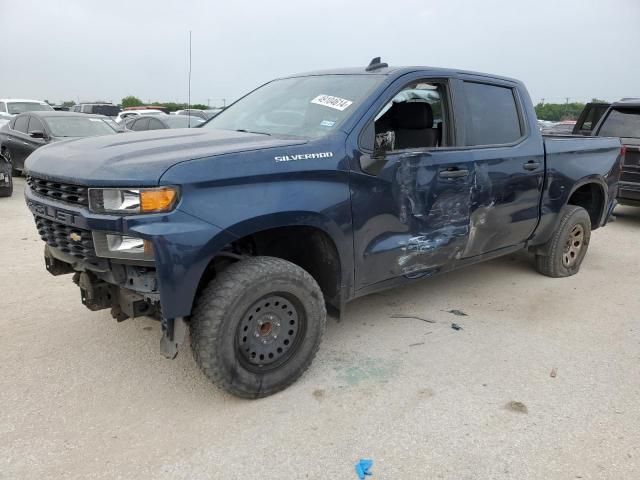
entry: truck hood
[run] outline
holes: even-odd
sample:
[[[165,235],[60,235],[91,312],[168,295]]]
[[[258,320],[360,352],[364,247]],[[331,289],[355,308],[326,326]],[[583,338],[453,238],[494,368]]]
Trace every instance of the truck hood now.
[[[57,142],[38,149],[29,156],[25,165],[28,174],[60,182],[94,186],[126,185],[131,186],[148,186],[157,185],[162,174],[170,167],[180,162],[232,153],[290,146],[306,143],[306,140],[277,138],[264,135],[224,130],[201,129],[174,129],[170,130],[138,132]]]

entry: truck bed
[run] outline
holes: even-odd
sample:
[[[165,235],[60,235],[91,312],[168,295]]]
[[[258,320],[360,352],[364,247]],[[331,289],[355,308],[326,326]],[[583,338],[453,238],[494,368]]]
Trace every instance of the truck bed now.
[[[621,149],[620,139],[612,137],[589,137],[577,135],[543,135],[546,170],[545,180],[541,202],[540,223],[533,238],[534,242],[544,243],[555,229],[557,218],[556,214],[566,203],[571,194],[588,181],[593,182],[595,178],[602,188],[602,194],[606,197],[604,202],[605,210],[592,218],[592,230],[605,225],[615,204],[610,201],[616,198],[618,180],[620,175]]]

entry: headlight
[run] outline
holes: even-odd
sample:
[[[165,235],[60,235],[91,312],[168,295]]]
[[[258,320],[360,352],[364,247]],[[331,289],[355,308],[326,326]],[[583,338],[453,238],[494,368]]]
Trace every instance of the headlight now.
[[[127,188],[89,188],[89,208],[92,212],[97,213],[138,214],[151,213],[158,213],[171,211],[176,205],[178,198],[178,187],[158,187],[156,188],[141,188],[137,189]]]
[[[100,257],[113,258],[131,260],[153,261],[154,257],[152,244],[147,240],[127,235],[113,234],[101,232],[93,232],[93,239],[96,255]]]

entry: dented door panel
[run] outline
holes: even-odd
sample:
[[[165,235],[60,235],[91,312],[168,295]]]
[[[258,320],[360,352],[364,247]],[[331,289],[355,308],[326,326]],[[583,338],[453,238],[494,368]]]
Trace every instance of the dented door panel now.
[[[389,155],[385,165],[377,176],[353,172],[351,183],[354,230],[354,244],[356,259],[356,285],[360,288],[395,277],[403,276],[412,277],[447,269],[463,256],[467,245],[470,228],[470,198],[474,175],[474,165],[468,152],[440,150],[428,152],[396,153]]]
[[[519,145],[484,149],[474,149],[472,153],[475,165],[475,176],[472,188],[471,199],[470,238],[464,258],[487,253],[503,248],[523,243],[533,234],[539,219],[540,200],[544,181],[544,154],[541,147],[541,139],[535,136],[527,139]],[[525,165],[538,166],[531,170],[526,170]]]

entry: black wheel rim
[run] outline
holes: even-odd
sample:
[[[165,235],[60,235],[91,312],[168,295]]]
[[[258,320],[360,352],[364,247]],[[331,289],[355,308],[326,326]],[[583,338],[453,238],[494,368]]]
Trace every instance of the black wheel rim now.
[[[279,367],[291,357],[304,334],[306,318],[299,302],[282,294],[270,294],[253,303],[247,310],[239,322],[236,338],[237,349],[244,364],[251,370],[255,369],[263,371]]]

